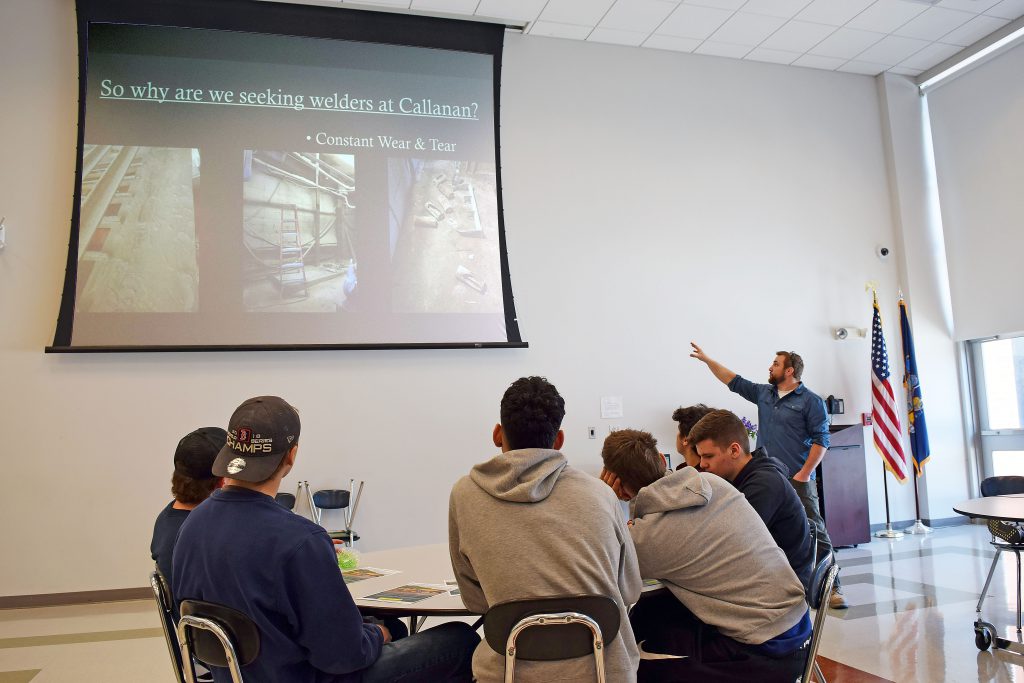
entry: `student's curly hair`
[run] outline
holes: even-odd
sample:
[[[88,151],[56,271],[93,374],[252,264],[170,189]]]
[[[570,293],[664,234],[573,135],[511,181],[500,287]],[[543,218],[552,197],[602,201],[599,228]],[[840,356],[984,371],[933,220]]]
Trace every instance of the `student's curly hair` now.
[[[500,408],[501,424],[509,449],[542,448],[552,448],[565,413],[564,400],[553,385],[546,378],[535,376],[519,378],[507,389],[501,401]]]
[[[176,500],[182,503],[192,505],[200,503],[210,496],[220,483],[221,479],[217,477],[202,479],[195,479],[174,471],[171,481],[171,493]]]
[[[703,417],[714,410],[703,403],[699,403],[691,406],[677,408],[672,415],[672,419],[677,422],[680,436],[686,438],[694,425]]]

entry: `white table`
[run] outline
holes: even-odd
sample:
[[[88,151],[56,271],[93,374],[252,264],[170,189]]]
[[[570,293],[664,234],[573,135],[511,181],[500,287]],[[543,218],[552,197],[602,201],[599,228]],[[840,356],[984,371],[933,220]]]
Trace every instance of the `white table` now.
[[[475,615],[463,605],[462,597],[450,595],[448,591],[458,587],[453,585],[445,585],[445,581],[454,581],[455,575],[451,565],[448,544],[441,543],[370,552],[359,554],[359,568],[373,568],[399,571],[393,574],[363,580],[347,585],[357,606],[365,616],[410,617],[410,632],[414,633],[427,616],[453,617]],[[367,600],[367,596],[411,583],[428,584],[446,588],[444,592],[415,603],[392,603]]]

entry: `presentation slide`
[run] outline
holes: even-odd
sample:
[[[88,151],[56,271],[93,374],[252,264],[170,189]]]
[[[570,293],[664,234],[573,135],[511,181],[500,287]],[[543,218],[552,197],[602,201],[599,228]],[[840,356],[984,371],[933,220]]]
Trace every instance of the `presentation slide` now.
[[[494,108],[494,56],[479,53],[342,40],[206,29],[95,23],[89,25],[84,127],[73,326],[70,347],[373,345],[503,343],[521,341],[506,330],[506,307],[512,304],[503,262]]]

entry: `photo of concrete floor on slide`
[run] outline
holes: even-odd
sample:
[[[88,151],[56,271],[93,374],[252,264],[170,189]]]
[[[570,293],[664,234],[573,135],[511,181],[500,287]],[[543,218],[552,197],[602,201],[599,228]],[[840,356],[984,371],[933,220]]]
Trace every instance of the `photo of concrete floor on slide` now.
[[[243,214],[242,239],[245,249],[242,271],[243,305],[248,312],[333,312],[344,309],[346,300],[357,287],[357,257],[353,245],[355,225],[355,159],[353,155],[247,150],[243,156]]]
[[[85,144],[83,154],[80,230],[79,235],[76,311],[95,313],[118,312],[175,313],[197,311],[198,278],[195,206],[199,186],[200,158],[197,149]]]
[[[396,313],[500,313],[503,309],[497,214],[497,184],[494,164],[459,161],[391,158],[389,162],[389,206],[393,221],[391,228],[392,277],[392,306]]]

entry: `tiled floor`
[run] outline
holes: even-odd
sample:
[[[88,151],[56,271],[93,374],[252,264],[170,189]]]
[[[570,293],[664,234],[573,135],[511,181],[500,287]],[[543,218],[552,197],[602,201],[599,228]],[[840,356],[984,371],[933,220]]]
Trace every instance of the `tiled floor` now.
[[[839,551],[844,589],[851,609],[832,612],[826,623],[821,649],[822,667],[830,683],[876,683],[881,680],[904,682],[1024,681],[1024,658],[1006,653],[979,652],[974,643],[973,625],[977,597],[991,561],[987,532],[981,525],[940,529],[928,537],[908,536],[893,542],[878,540],[860,548]],[[0,683],[173,683],[174,679],[153,602],[133,601],[98,605],[0,611]],[[1015,631],[1015,574],[1012,555],[1002,558],[984,607],[984,616],[1012,640],[1018,640]]]

